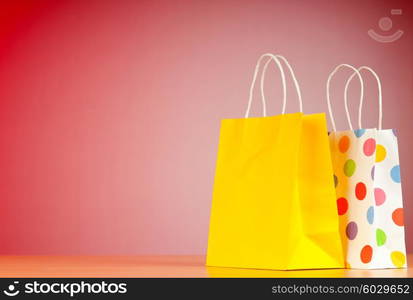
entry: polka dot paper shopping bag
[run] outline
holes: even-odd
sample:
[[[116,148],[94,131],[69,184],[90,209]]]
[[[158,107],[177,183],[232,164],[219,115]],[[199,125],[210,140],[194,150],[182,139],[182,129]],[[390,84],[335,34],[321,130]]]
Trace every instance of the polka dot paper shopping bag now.
[[[252,95],[252,88],[246,118],[238,119],[226,119],[222,121],[214,185],[207,253],[207,265],[212,266],[268,269],[296,269],[343,268],[344,262],[335,203],[335,193],[332,175],[332,165],[328,141],[326,121],[324,114],[305,115],[301,113],[284,114],[286,101],[285,95],[282,115],[265,117],[265,100],[262,92],[264,117],[256,118],[248,118]],[[297,82],[287,61],[281,56],[267,55],[262,55],[257,64],[252,85],[254,85],[261,59],[270,58],[264,66],[263,73],[270,62],[274,61],[280,68],[284,88],[285,78],[280,59],[286,64],[294,80],[301,104],[301,97]]]
[[[368,67],[363,67],[356,69],[348,65],[339,65],[331,74],[327,83],[327,97],[331,119],[334,131],[329,134],[330,146],[332,154],[340,228],[347,268],[371,269],[378,268],[401,268],[406,267],[406,258],[401,181],[398,151],[397,137],[394,130],[388,129],[381,129],[382,118],[381,97],[381,83],[376,73]],[[356,74],[360,78],[362,89],[359,112],[361,112],[363,97],[363,79],[358,71],[365,70],[371,71],[377,80],[379,88],[379,109],[380,113],[378,129],[361,129],[353,130],[347,106],[347,98],[345,97],[345,104],[347,117],[351,130],[343,131],[336,131],[335,124],[329,100],[329,85],[332,75],[342,67],[350,67],[354,72],[345,85],[345,96],[349,84]],[[359,128],[361,128],[361,115],[359,115]]]

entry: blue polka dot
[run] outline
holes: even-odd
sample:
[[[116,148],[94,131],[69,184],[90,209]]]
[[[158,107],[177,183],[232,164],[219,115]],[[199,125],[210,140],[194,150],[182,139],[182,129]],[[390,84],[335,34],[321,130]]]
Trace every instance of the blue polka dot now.
[[[370,206],[367,211],[367,220],[369,224],[373,224],[374,218],[374,207],[372,206]]]
[[[358,130],[354,130],[354,132],[357,138],[359,138],[364,134],[366,130],[364,129],[356,129]]]
[[[394,182],[399,183],[401,182],[400,175],[400,169],[399,165],[397,165],[392,168],[390,173],[391,177]]]
[[[371,177],[374,182],[375,169],[375,166],[373,166],[371,170]]]

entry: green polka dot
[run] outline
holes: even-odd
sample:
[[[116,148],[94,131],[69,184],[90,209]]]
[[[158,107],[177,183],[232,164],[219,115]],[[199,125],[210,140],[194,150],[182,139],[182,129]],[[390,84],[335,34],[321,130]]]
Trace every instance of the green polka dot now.
[[[383,230],[379,229],[377,229],[376,232],[376,238],[377,246],[381,246],[385,244],[387,238],[385,232]]]
[[[356,169],[356,163],[351,159],[350,159],[346,161],[344,165],[344,174],[349,177],[351,177],[354,173]]]

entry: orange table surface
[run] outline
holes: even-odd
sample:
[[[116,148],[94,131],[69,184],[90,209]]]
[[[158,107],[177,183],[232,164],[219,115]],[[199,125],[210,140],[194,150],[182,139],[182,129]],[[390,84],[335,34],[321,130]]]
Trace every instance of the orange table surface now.
[[[0,256],[0,277],[124,277],[413,277],[413,254],[408,254],[409,269],[401,269],[361,270],[351,269],[331,269],[286,271],[209,267],[205,267],[205,256]]]

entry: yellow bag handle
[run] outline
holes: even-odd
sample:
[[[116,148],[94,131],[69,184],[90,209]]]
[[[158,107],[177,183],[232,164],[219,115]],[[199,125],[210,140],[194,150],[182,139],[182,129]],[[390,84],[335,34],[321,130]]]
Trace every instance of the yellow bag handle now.
[[[285,75],[284,70],[281,64],[279,58],[285,63],[288,68],[292,78],[297,91],[300,109],[300,113],[303,111],[302,104],[302,98],[300,89],[299,85],[292,68],[288,61],[284,56],[271,54],[272,53],[264,53],[258,60],[255,69],[249,93],[249,99],[246,113],[244,118],[248,118],[251,107],[253,97],[253,93],[257,77],[261,62],[264,58],[269,57],[269,58],[264,66],[260,81],[261,93],[261,97],[263,109],[263,116],[266,117],[266,104],[264,90],[264,80],[267,68],[270,62],[273,61],[277,64],[279,70],[280,70],[283,89],[283,103],[282,114],[284,114],[286,109],[286,103],[287,93]]]
[[[298,97],[300,112],[303,112],[303,108],[301,92],[299,85],[293,70],[287,59],[284,56],[280,55],[275,55],[275,57],[281,59],[287,67],[293,80],[296,90]],[[261,77],[261,94],[263,101],[265,101],[264,88],[264,80],[267,68],[272,59],[270,59],[265,63]],[[284,95],[282,114],[285,114],[286,106],[286,87],[284,86],[285,91]]]

